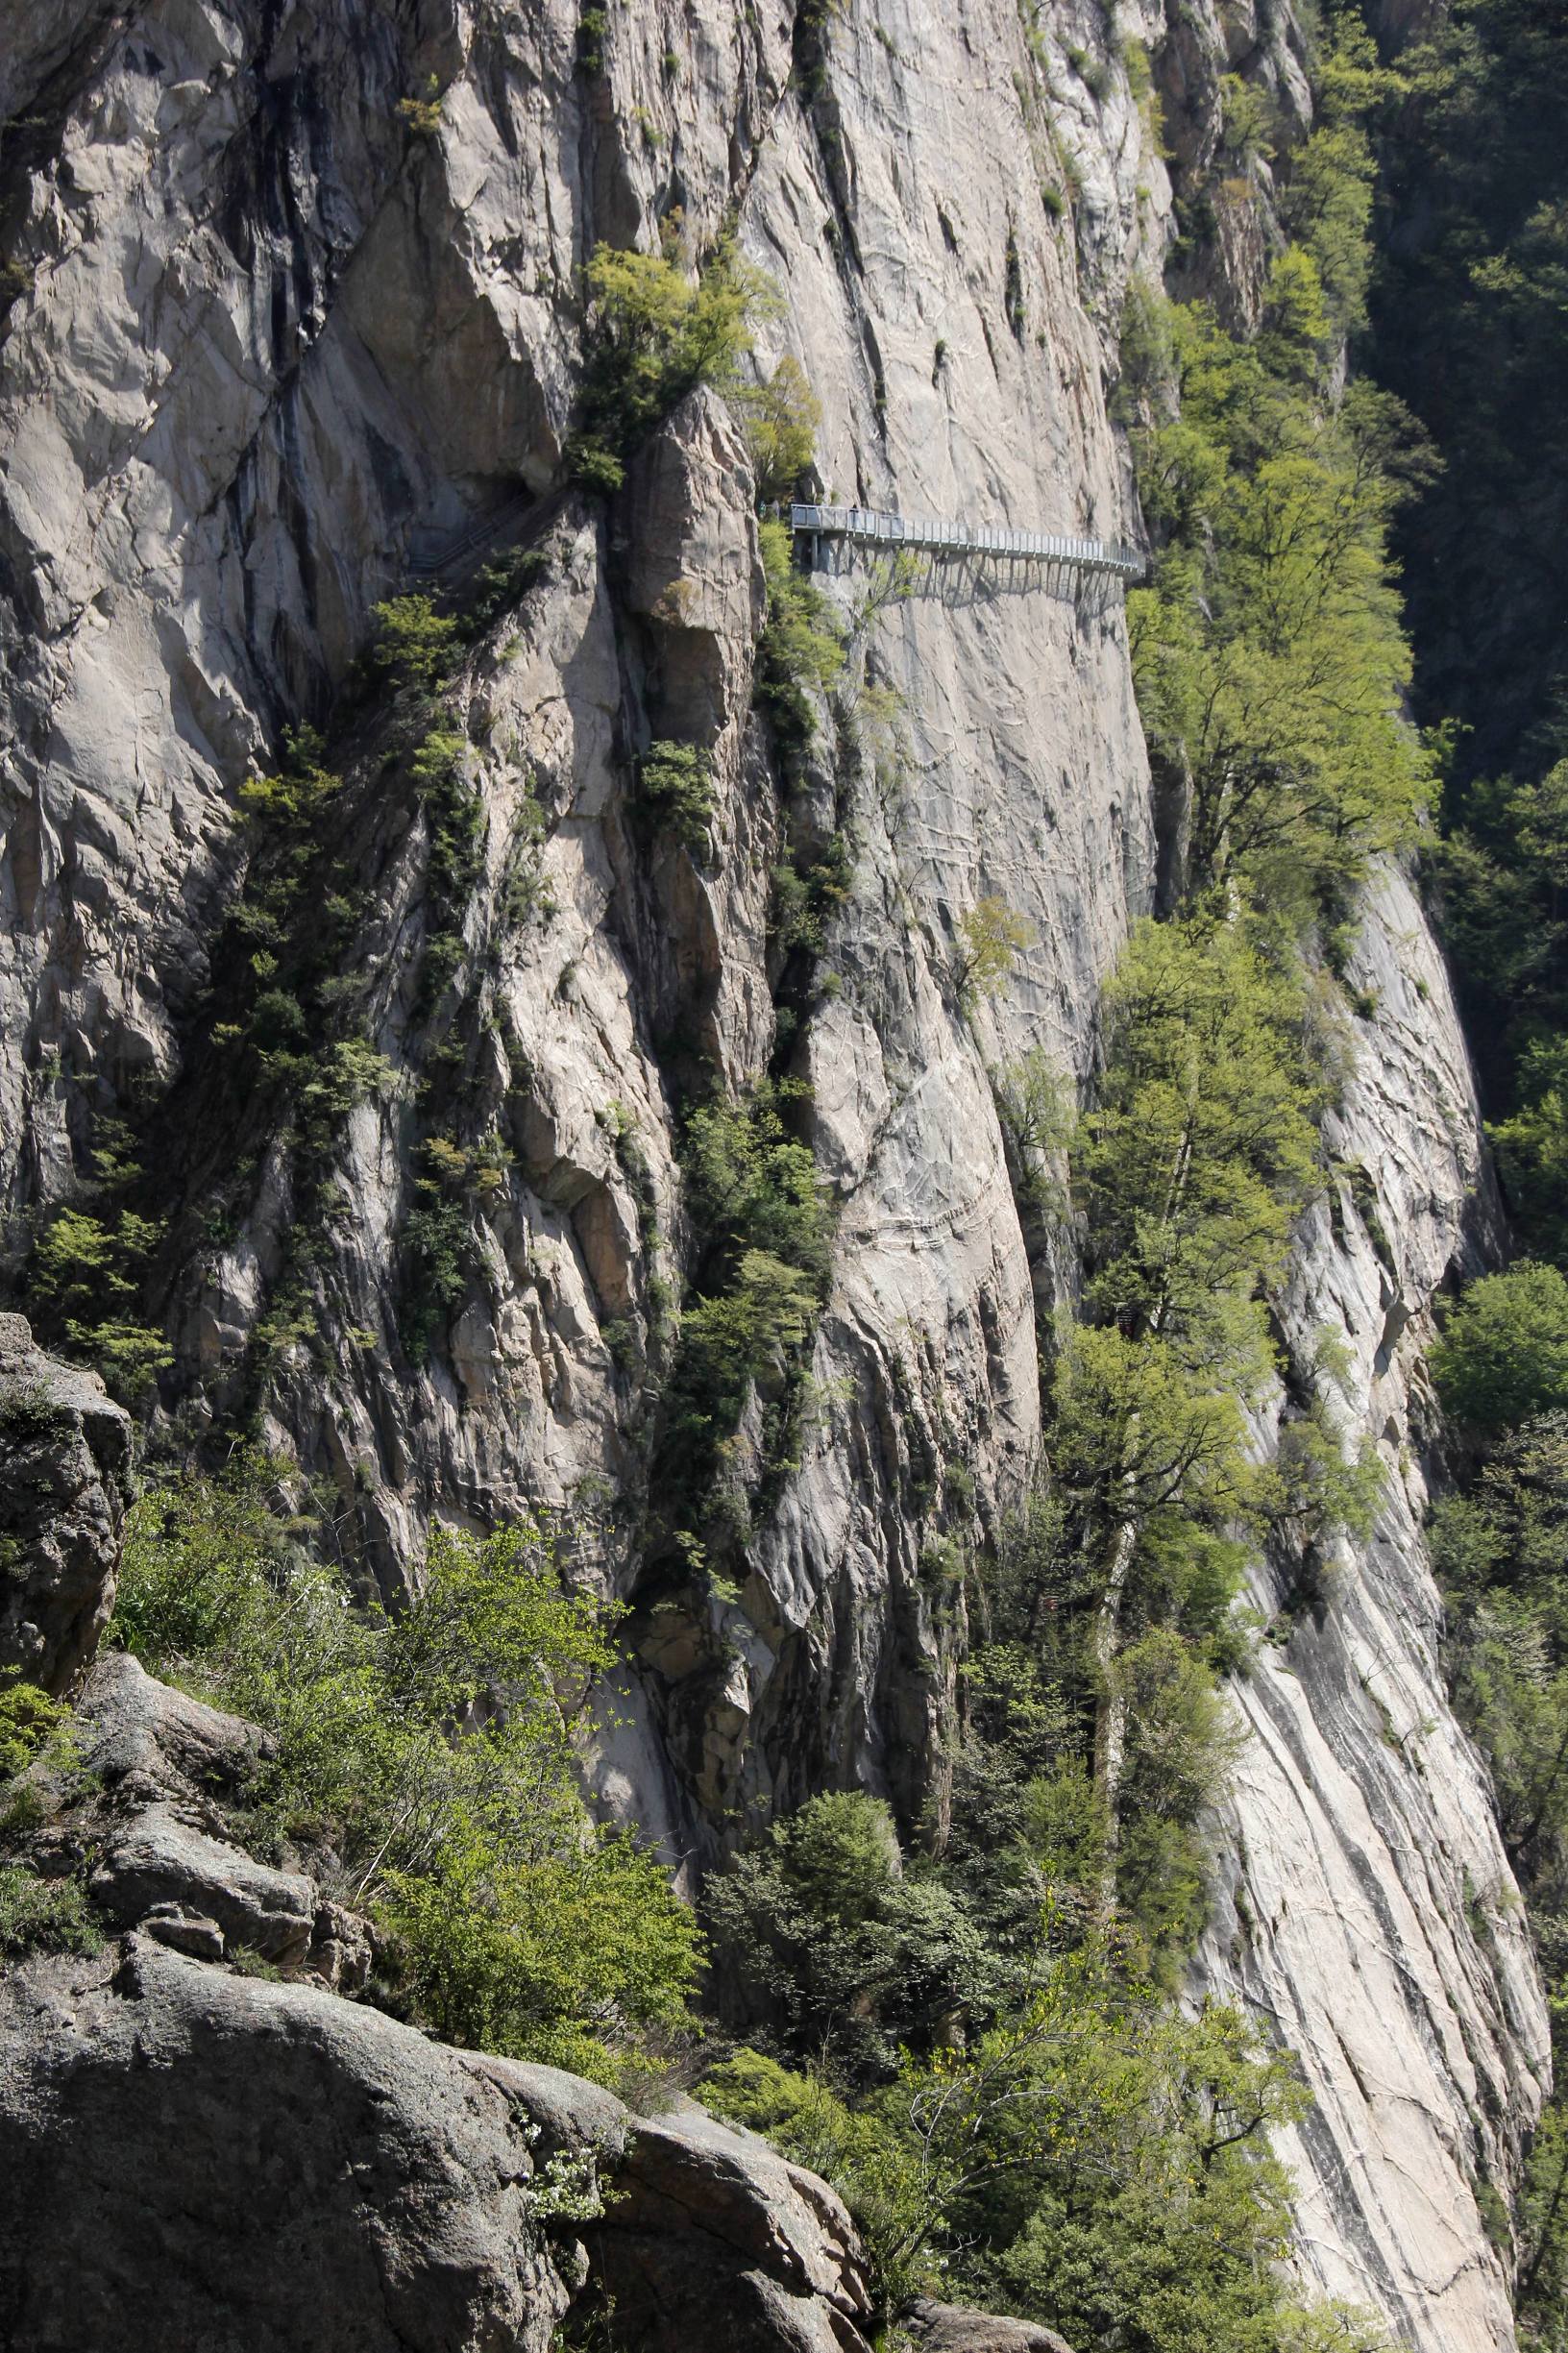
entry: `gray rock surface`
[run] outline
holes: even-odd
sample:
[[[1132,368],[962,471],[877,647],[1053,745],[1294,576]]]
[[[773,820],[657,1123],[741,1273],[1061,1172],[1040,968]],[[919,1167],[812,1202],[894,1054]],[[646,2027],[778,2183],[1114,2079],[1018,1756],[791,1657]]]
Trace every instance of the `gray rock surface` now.
[[[1072,2353],[1066,2341],[1053,2328],[922,2298],[909,2312],[903,2323],[916,2345],[925,2353]]]
[[[667,2353],[865,2353],[866,2297],[855,2241],[843,2207],[826,2186],[698,2111],[643,2120],[600,2088],[555,2072],[459,2052],[322,1989],[244,1977],[172,1945],[165,1921],[96,1960],[34,1960],[0,1982],[0,2335],[14,2353],[163,2353],[171,2347],[231,2353],[546,2353],[570,2309],[585,2323],[610,2300],[620,2343]]]
[[[363,1986],[371,1964],[370,1938],[363,1921],[330,1898],[307,1875],[258,1863],[239,1846],[233,1809],[243,1809],[248,1784],[267,1751],[266,1737],[254,1727],[154,1679],[130,1655],[114,1652],[99,1661],[88,1678],[77,1717],[78,1752],[85,1777],[61,1812],[48,1805],[47,1765],[34,1768],[48,1817],[33,1842],[39,1856],[58,1867],[85,1857],[91,1861],[87,1888],[94,1908],[116,1929],[141,1927],[166,1946],[214,1958],[244,1953],[286,1971],[306,1973],[342,1991]]]
[[[723,2123],[687,2099],[653,2117],[631,2116],[612,2096],[551,2069],[485,2057],[474,2063],[523,2101],[541,2128],[540,2151],[577,2158],[596,2152],[614,2169],[614,2189],[601,2213],[581,2225],[591,2271],[583,2315],[612,2314],[616,2341],[652,2353],[675,2353],[709,2341],[756,2353],[862,2353],[870,2308],[861,2250],[841,2199],[820,2178],[784,2160],[755,2134]]]
[[[449,2051],[391,2021],[319,1990],[244,1978],[137,1937],[96,1961],[34,1962],[0,1984],[0,2337],[19,2353],[199,2347],[209,2353],[545,2353],[569,2299],[531,2203],[535,2169],[527,2113]]]
[[[1289,1560],[1261,1566],[1253,1597],[1268,1624],[1249,1675],[1232,1686],[1246,1738],[1218,1849],[1215,1917],[1198,1973],[1203,1988],[1238,2000],[1298,2053],[1316,2105],[1283,2148],[1303,2185],[1303,2247],[1310,2269],[1329,2292],[1383,2307],[1409,2344],[1437,2353],[1487,2353],[1512,2342],[1506,2274],[1477,2214],[1476,2190],[1508,2181],[1550,2072],[1549,2043],[1528,1929],[1499,1836],[1484,1767],[1448,1711],[1437,1653],[1442,1612],[1423,1552],[1423,1427],[1432,1418],[1421,1359],[1432,1335],[1431,1296],[1449,1266],[1487,1250],[1492,1208],[1469,1070],[1443,968],[1408,884],[1388,874],[1368,906],[1350,978],[1369,1012],[1356,1022],[1354,1069],[1328,1135],[1339,1179],[1308,1218],[1283,1315],[1299,1361],[1324,1335],[1341,1344],[1343,1370],[1323,1378],[1322,1394],[1343,1429],[1374,1437],[1385,1479],[1383,1504],[1369,1543],[1344,1546],[1311,1578]]]
[[[788,12],[613,10],[602,77],[576,68],[576,0],[504,10],[458,3],[0,1],[0,94],[17,134],[5,248],[21,271],[0,349],[0,1193],[10,1224],[73,1191],[95,1119],[179,1082],[203,1102],[198,1002],[244,850],[233,797],[291,721],[325,710],[409,555],[553,480],[581,354],[576,272],[598,237],[653,245],[655,217],[678,200],[695,248],[729,216],[788,296],[762,356],[797,353],[823,402],[822,488],[890,508],[1130,536],[1128,457],[1106,413],[1120,286],[1162,256],[1170,183],[1120,64],[1097,92],[1073,62],[1106,46],[1098,0],[1049,0],[1032,47],[1016,0],[856,0],[830,14],[828,91],[813,110],[792,87]],[[953,1656],[921,1562],[933,1532],[987,1531],[1021,1490],[1041,1442],[1034,1311],[1056,1278],[1024,1245],[988,1074],[1034,1048],[1080,1077],[1091,1063],[1097,983],[1156,883],[1154,815],[1119,608],[966,579],[866,612],[866,577],[843,583],[873,677],[902,703],[807,780],[796,822],[849,832],[854,886],[822,956],[838,983],[791,1048],[842,1222],[802,1458],[754,1534],[737,1601],[692,1586],[639,1621],[600,1773],[604,1802],[692,1856],[826,1783],[885,1788],[912,1820],[940,1785]],[[622,1593],[635,1586],[659,1297],[692,1263],[662,1040],[695,1039],[739,1087],[773,1055],[767,881],[781,846],[777,777],[749,706],[758,558],[740,439],[719,403],[699,398],[674,418],[608,511],[571,497],[550,511],[551,579],[479,647],[454,697],[486,818],[485,867],[463,934],[487,968],[482,1084],[512,1164],[475,1227],[473,1280],[418,1365],[398,1342],[400,1230],[416,1196],[409,1112],[429,1069],[409,974],[426,929],[416,828],[367,856],[360,956],[394,1088],[347,1120],[303,1317],[278,1341],[268,1434],[335,1482],[372,1564],[395,1585],[436,1507],[479,1525],[540,1497],[586,1523],[585,1570]],[[1384,1434],[1391,1495],[1375,1541],[1237,1696],[1253,1728],[1228,1829],[1243,1899],[1211,1942],[1204,1972],[1305,2051],[1319,2105],[1294,2154],[1314,2271],[1386,2310],[1420,2353],[1504,2353],[1504,2281],[1469,2185],[1507,2165],[1536,2100],[1544,2022],[1477,1765],[1443,1702],[1408,1430],[1430,1290],[1459,1248],[1480,1156],[1463,1052],[1421,912],[1393,877],[1366,933],[1379,999],[1345,1117],[1364,1180],[1305,1229],[1289,1315],[1304,1349],[1320,1322],[1351,1336],[1346,1428]],[[167,1304],[184,1430],[233,1409],[288,1253],[291,1169],[279,1140],[231,1129],[177,1118],[159,1131],[226,1179]],[[1158,45],[1176,170],[1211,149],[1224,72],[1259,74],[1301,114],[1300,43],[1289,8],[1122,0],[1118,32]],[[691,726],[711,737],[716,799],[709,855],[641,840],[627,799],[634,752]],[[951,982],[959,918],[984,895],[1002,896],[1036,935],[1004,992],[967,1021]],[[1255,302],[1264,234],[1250,206],[1210,273],[1237,316]],[[507,914],[519,824],[543,808],[533,915]],[[440,122],[421,135],[398,110],[437,77]]]
[[[98,1376],[60,1361],[35,1346],[25,1318],[0,1314],[0,1678],[15,1673],[58,1696],[70,1688],[89,1662],[112,1605],[122,1519],[130,1492],[131,1425],[124,1411],[110,1400]]]

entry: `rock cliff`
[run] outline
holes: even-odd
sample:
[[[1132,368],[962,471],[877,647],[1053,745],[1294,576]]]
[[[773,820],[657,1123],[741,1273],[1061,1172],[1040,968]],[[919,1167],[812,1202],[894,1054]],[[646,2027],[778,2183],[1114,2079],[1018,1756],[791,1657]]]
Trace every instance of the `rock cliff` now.
[[[0,745],[4,745],[0,1174],[18,1278],[34,1212],[83,1192],[110,1120],[135,1129],[147,1200],[168,1223],[142,1292],[173,1348],[159,1409],[186,1443],[257,1397],[272,1434],[336,1483],[375,1574],[395,1584],[432,1508],[479,1523],[541,1497],[595,1530],[583,1569],[634,1603],[621,1725],[600,1760],[604,1800],[687,1855],[827,1783],[886,1790],[909,1826],[940,1794],[954,1645],[924,1560],[933,1535],[983,1533],[1022,1491],[1041,1434],[1035,1310],[1059,1281],[1016,1209],[989,1073],[1038,1048],[1077,1075],[1090,1066],[1097,982],[1159,886],[1160,834],[1117,603],[972,578],[934,595],[853,575],[838,584],[875,699],[834,724],[788,807],[751,692],[763,595],[749,459],[721,401],[694,395],[607,502],[555,490],[583,354],[580,270],[597,239],[644,244],[676,207],[695,251],[728,220],[788,297],[760,355],[796,355],[822,403],[821,486],[875,505],[1018,527],[1136,535],[1128,456],[1106,409],[1121,285],[1162,257],[1171,199],[1165,164],[1093,0],[803,10],[613,9],[597,48],[567,3],[264,0],[0,0],[0,184],[9,303],[0,351]],[[1349,1338],[1343,1418],[1378,1434],[1393,1478],[1375,1540],[1313,1596],[1286,1561],[1264,1574],[1271,1640],[1237,1700],[1252,1728],[1228,1821],[1227,1908],[1203,1963],[1303,2051],[1318,2103],[1294,2153],[1320,2277],[1384,2307],[1419,2353],[1507,2347],[1506,2283],[1473,2192],[1507,2169],[1538,2093],[1545,2023],[1479,1765],[1450,1718],[1433,1657],[1437,1603],[1419,1543],[1419,1356],[1431,1290],[1483,1238],[1476,1108],[1441,967],[1405,883],[1390,875],[1363,928],[1370,1015],[1341,1115],[1345,1185],[1304,1228],[1288,1316],[1303,1360],[1325,1323]],[[680,1205],[674,1072],[695,1040],[738,1088],[772,1069],[811,1083],[810,1140],[840,1205],[835,1268],[797,1467],[759,1504],[738,1588],[639,1572],[662,1297],[701,1249]],[[308,1204],[298,1144],[223,1079],[224,923],[251,854],[235,797],[303,721],[333,726],[355,904],[342,964],[389,1078],[347,1106]],[[481,815],[478,873],[432,1004],[429,816],[396,770],[356,674],[376,603],[447,557],[451,578],[521,536],[538,561],[467,655],[452,699]],[[1310,104],[1287,10],[1142,5],[1118,14],[1157,53],[1175,170],[1209,152],[1225,72],[1265,77],[1298,116]],[[407,1340],[408,1239],[437,1105],[459,1091],[502,1147],[495,1187],[465,1200],[467,1272],[434,1315],[429,1355]],[[827,923],[805,1017],[784,1036],[768,877],[786,850],[839,832],[850,845],[849,889]],[[633,804],[637,754],[669,735],[710,745],[715,801],[706,851],[647,835]],[[998,896],[1032,936],[1006,992],[967,1014],[956,982],[961,916]],[[198,2032],[192,1962],[156,1952],[134,1966],[184,2038]],[[1241,231],[1209,276],[1244,317],[1260,257]],[[110,1977],[35,1998],[123,2004]]]

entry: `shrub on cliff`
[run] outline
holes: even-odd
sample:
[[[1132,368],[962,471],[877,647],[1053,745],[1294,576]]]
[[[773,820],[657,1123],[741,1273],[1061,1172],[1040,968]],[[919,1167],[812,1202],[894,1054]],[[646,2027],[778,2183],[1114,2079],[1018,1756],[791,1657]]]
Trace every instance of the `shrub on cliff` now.
[[[928,2047],[956,2013],[976,2003],[991,1973],[981,1934],[951,1892],[934,1877],[905,1871],[889,1808],[861,1791],[821,1795],[773,1827],[763,1845],[711,1882],[703,1908],[713,1946],[715,1994],[722,2012],[737,2023],[768,2025],[798,2056],[830,2054],[841,2068],[860,2077],[890,2073],[904,2040]]]
[[[585,364],[577,425],[567,450],[572,478],[591,489],[610,491],[620,487],[626,461],[649,433],[697,386],[733,387],[756,318],[778,306],[777,291],[766,275],[741,257],[732,240],[724,240],[696,279],[681,266],[675,240],[671,237],[656,255],[598,246],[585,271],[589,305],[585,337]]]
[[[612,1661],[608,1611],[562,1585],[555,1534],[544,1522],[522,1522],[483,1540],[434,1529],[416,1591],[397,1616],[355,1605],[346,1578],[311,1545],[312,1523],[290,1515],[273,1465],[253,1457],[221,1482],[184,1478],[150,1493],[132,1514],[112,1634],[152,1667],[269,1729],[277,1747],[252,1788],[240,1832],[270,1851],[303,1849],[345,1900],[369,1908],[382,1935],[387,1997],[451,2039],[610,2075],[648,2025],[678,2025],[698,1966],[695,1925],[653,1861],[592,1823],[577,1792],[576,1758],[594,1680]]]
[[[920,2055],[902,2052],[894,2079],[853,2105],[820,2072],[795,2072],[756,2050],[741,2050],[706,2075],[701,2096],[722,2113],[767,2134],[790,2156],[825,2173],[844,2194],[866,2239],[884,2309],[919,2291],[973,2295],[984,2305],[1051,2323],[1082,2344],[1114,2343],[1135,2353],[1254,2353],[1330,2342],[1369,2350],[1380,2335],[1303,2310],[1278,2267],[1289,2248],[1289,2179],[1269,2149],[1270,2131],[1300,2117],[1306,2102],[1288,2057],[1265,2049],[1237,2011],[1213,2003],[1189,2019],[1171,2013],[1110,1946],[1092,1941],[1079,1949],[1046,1949],[1034,1976],[986,2030]]]
[[[755,695],[769,714],[776,739],[787,755],[803,756],[815,739],[817,701],[837,683],[844,671],[845,648],[832,604],[821,589],[795,566],[793,537],[786,523],[764,519],[760,526],[760,541],[767,586],[767,619],[758,650]]]

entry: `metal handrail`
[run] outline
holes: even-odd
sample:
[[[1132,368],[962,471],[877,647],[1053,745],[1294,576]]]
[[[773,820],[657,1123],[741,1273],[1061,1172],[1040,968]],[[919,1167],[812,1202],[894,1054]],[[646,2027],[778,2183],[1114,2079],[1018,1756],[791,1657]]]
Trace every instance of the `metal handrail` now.
[[[966,526],[920,517],[909,518],[859,507],[795,503],[791,508],[792,530],[815,538],[836,538],[874,547],[892,545],[937,553],[981,554],[1071,566],[1088,572],[1104,573],[1130,582],[1144,577],[1145,561],[1132,550],[1092,539],[1015,530],[974,530]]]

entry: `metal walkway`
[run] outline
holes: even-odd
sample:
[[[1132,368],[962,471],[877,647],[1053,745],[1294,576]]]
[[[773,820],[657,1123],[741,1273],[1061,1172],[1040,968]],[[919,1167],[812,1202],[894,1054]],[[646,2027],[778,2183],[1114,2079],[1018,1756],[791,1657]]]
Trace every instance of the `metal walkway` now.
[[[1009,563],[1068,568],[1131,583],[1144,578],[1145,561],[1132,551],[1096,540],[1022,531],[974,529],[924,517],[902,517],[856,507],[794,504],[789,511],[794,533],[810,540],[812,568],[821,567],[822,541],[886,552],[924,552],[938,558],[988,557]]]

